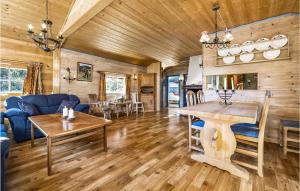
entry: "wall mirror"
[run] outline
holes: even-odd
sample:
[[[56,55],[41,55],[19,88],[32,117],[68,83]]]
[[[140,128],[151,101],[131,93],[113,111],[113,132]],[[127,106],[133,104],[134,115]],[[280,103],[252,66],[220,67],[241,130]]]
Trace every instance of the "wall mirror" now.
[[[257,90],[257,84],[258,82],[257,77],[257,73],[247,73],[243,74],[239,74],[221,75],[211,75],[206,77],[206,86],[208,90],[225,89],[244,90]]]

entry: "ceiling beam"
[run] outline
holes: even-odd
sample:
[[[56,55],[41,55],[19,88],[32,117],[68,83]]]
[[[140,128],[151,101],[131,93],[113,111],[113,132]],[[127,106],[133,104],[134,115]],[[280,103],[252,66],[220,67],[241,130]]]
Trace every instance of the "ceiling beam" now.
[[[115,0],[74,0],[74,2],[66,18],[63,26],[62,27],[61,32],[66,39],[69,36],[87,22],[91,19],[97,14],[114,1]]]

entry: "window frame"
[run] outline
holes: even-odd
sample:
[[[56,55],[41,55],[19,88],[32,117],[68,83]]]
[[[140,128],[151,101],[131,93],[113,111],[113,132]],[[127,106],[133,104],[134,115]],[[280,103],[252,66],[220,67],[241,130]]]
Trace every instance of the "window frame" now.
[[[7,81],[8,83],[8,91],[0,91],[0,95],[3,95],[13,93],[22,93],[23,85],[24,85],[23,82],[25,78],[26,78],[26,74],[25,76],[24,79],[12,79],[12,74],[11,70],[21,70],[26,71],[26,73],[27,75],[27,69],[25,68],[21,68],[9,67],[5,67],[1,66],[0,69],[0,70],[4,69],[8,69],[8,79],[1,79],[0,77],[0,81]],[[11,86],[12,82],[21,82],[22,84],[22,89],[19,91],[11,91]]]
[[[106,74],[105,78],[106,88],[106,94],[118,94],[125,95],[126,93],[126,76],[122,75],[112,74]],[[110,90],[106,87],[108,87],[107,82],[108,81],[107,78],[112,78],[112,80],[115,80],[117,85],[117,89],[116,87],[117,91],[119,89],[119,85],[118,87],[119,83],[117,81],[118,79],[122,79],[123,83],[122,82],[123,86],[123,87],[122,91],[118,91],[113,92],[109,91]]]

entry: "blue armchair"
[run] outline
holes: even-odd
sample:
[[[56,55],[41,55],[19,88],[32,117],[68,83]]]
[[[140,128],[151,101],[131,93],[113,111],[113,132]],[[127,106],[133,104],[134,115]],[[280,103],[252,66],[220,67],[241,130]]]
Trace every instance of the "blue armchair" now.
[[[7,159],[9,151],[9,147],[10,141],[8,137],[7,132],[4,125],[4,119],[5,115],[2,111],[0,114],[0,136],[1,154],[1,186],[1,190],[4,190],[5,176],[5,160]]]
[[[52,94],[50,95],[31,95],[18,97],[14,96],[6,99],[6,110],[5,115],[9,120],[11,126],[15,142],[19,142],[31,139],[31,123],[28,119],[29,114],[22,111],[19,107],[18,103],[21,99],[25,102],[30,103],[35,105],[39,111],[41,115],[46,114],[51,114],[56,113],[60,105],[63,100],[68,100],[75,101],[78,103],[73,110],[80,112],[88,113],[89,109],[89,105],[85,104],[80,104],[80,101],[78,97],[74,95],[62,94]],[[43,134],[37,129],[35,129],[35,138],[43,137]]]

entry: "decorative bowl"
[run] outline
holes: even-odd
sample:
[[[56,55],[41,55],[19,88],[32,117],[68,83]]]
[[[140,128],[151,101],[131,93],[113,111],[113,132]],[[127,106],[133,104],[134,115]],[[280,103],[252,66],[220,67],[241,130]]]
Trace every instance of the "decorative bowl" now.
[[[265,51],[263,53],[263,57],[267,59],[267,60],[271,60],[277,58],[280,54],[280,49],[275,49],[271,50]]]
[[[239,44],[234,44],[229,48],[229,52],[231,55],[235,55],[240,53],[241,52],[241,48],[240,48]]]
[[[229,49],[228,48],[224,48],[222,49],[218,49],[218,55],[222,57],[224,57],[228,55],[229,51]]]
[[[227,57],[223,57],[223,60],[225,64],[232,64],[235,60],[235,56],[225,56]]]
[[[288,41],[288,39],[286,35],[280,34],[275,36],[271,39],[271,46],[274,48],[280,48],[286,45]]]
[[[271,41],[267,38],[260,38],[262,39],[258,39],[255,43],[255,48],[260,51],[262,51],[270,49],[270,47]]]
[[[241,46],[241,50],[245,53],[249,53],[253,51],[255,47],[255,45],[253,41],[248,41],[244,42]]]
[[[244,53],[246,54],[241,54],[240,56],[240,60],[244,63],[248,63],[253,60],[254,56],[254,54],[252,53]]]

